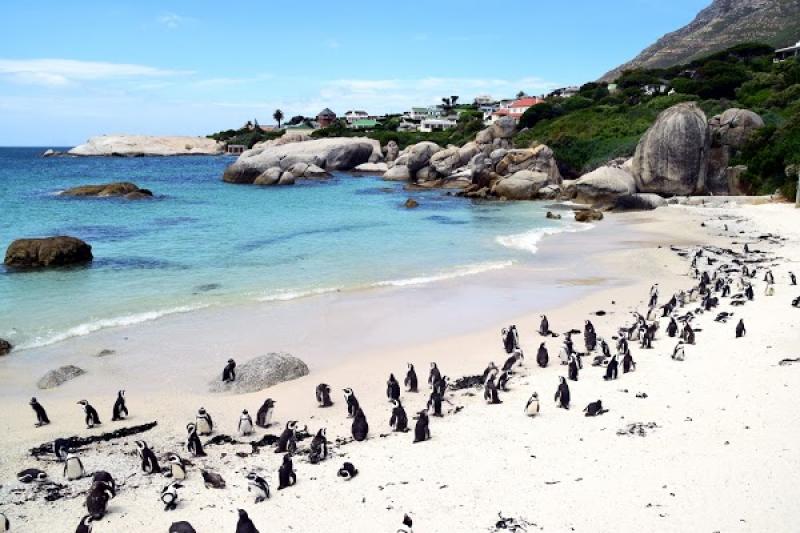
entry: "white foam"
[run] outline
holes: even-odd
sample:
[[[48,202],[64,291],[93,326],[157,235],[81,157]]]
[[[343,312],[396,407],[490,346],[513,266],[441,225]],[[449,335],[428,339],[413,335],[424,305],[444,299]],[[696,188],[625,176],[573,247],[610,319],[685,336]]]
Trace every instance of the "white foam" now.
[[[419,285],[467,276],[478,274],[485,272],[507,268],[513,265],[513,261],[505,261],[501,262],[495,262],[483,263],[458,267],[453,270],[432,275],[401,279],[383,281],[372,284],[371,287],[388,287],[386,286],[401,287]]]
[[[571,233],[585,231],[596,227],[592,224],[581,224],[566,226],[534,229],[523,233],[504,236],[499,236],[495,239],[497,243],[508,248],[529,252],[533,254],[538,253],[538,246],[541,240],[547,236],[563,233]]]
[[[287,301],[318,295],[330,293],[339,291],[341,289],[333,287],[335,288],[320,288],[305,290],[287,289],[283,289],[257,298],[257,300],[262,302],[279,301]]]

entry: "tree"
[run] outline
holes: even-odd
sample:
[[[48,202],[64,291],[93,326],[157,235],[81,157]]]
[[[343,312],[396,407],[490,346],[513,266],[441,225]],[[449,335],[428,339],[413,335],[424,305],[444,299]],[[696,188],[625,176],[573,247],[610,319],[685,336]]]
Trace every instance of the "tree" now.
[[[525,97],[528,95],[523,91],[519,91],[516,96],[517,99],[520,99]]]
[[[276,109],[274,113],[273,112],[273,117],[277,124],[279,130],[284,116],[283,112],[280,109]]]
[[[450,97],[450,102],[453,108],[454,107],[455,107],[459,98],[459,96],[455,95]]]

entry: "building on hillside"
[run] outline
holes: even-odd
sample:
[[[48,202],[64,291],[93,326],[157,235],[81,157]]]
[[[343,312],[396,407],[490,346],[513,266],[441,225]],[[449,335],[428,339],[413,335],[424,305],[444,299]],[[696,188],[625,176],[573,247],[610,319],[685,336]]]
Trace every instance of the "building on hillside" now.
[[[428,118],[421,121],[418,131],[422,132],[445,131],[456,127],[457,121],[452,119],[444,118]]]
[[[508,116],[518,122],[522,115],[531,107],[544,102],[543,99],[536,97],[524,97],[506,103],[503,101],[498,109],[492,113],[488,121],[489,123],[493,123],[500,118]]]
[[[317,120],[320,128],[324,128],[329,126],[335,122],[338,116],[333,111],[328,108],[324,108],[317,116]]]
[[[565,98],[569,98],[575,96],[580,92],[580,88],[576,86],[567,86],[569,87],[560,88],[555,90],[551,92],[548,96]]]
[[[776,50],[774,60],[776,62],[781,62],[793,58],[800,58],[800,40],[795,45],[788,47]]]
[[[226,153],[230,155],[238,155],[242,153],[247,150],[247,146],[243,145],[231,144],[226,146]]]
[[[405,117],[413,121],[420,121],[424,119],[429,117],[429,111],[427,107],[412,107],[410,111],[406,113]]]
[[[373,129],[379,125],[379,123],[377,120],[368,118],[364,118],[355,120],[349,124],[349,128],[360,130]]]
[[[479,107],[487,105],[491,105],[495,103],[495,99],[489,95],[479,95],[474,98],[473,104]]]
[[[417,123],[407,121],[404,116],[397,128],[397,132],[413,132],[418,131],[419,127]]]
[[[348,124],[352,124],[354,122],[358,120],[370,118],[369,114],[365,111],[361,110],[350,110],[345,113],[344,117]]]
[[[667,94],[670,89],[669,85],[663,82],[662,83],[648,84],[642,87],[642,92],[647,96],[651,96],[662,95]]]

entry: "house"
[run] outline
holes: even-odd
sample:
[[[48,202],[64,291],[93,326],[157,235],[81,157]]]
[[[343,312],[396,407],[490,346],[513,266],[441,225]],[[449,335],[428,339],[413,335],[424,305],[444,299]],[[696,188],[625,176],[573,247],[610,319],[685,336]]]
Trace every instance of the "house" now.
[[[404,117],[401,121],[397,128],[397,132],[413,132],[418,131],[419,125],[413,122],[408,122]]]
[[[489,95],[479,95],[474,98],[473,104],[478,107],[495,104],[495,100]]]
[[[774,62],[781,62],[793,58],[800,58],[800,40],[793,46],[775,50]]]
[[[650,96],[666,94],[670,88],[666,83],[658,83],[656,84],[648,84],[642,87],[642,90],[645,95]]]
[[[449,118],[428,118],[421,121],[419,128],[419,132],[428,132],[449,130],[457,126],[457,121]]]
[[[511,101],[507,104],[502,101],[498,110],[493,112],[489,121],[493,122],[502,117],[508,116],[518,121],[527,109],[533,106],[544,102],[543,99],[536,97],[524,97]]]
[[[570,98],[576,95],[580,92],[580,88],[576,86],[567,86],[569,87],[560,88],[553,91],[547,96],[566,98]]]
[[[370,118],[369,114],[365,111],[361,110],[350,110],[345,113],[345,119],[349,125],[358,120]]]
[[[247,146],[243,145],[230,144],[226,146],[226,154],[233,155],[238,155],[242,153],[247,150]]]
[[[320,128],[324,128],[329,126],[335,122],[337,118],[337,116],[333,111],[328,108],[324,108],[317,116],[317,120]]]
[[[373,129],[379,125],[378,121],[374,119],[364,118],[356,120],[349,124],[350,129]]]

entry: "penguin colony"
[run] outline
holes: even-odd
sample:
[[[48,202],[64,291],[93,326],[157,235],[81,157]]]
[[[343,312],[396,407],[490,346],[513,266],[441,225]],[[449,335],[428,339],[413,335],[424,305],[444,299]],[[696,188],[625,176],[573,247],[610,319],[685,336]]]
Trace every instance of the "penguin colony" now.
[[[572,329],[558,335],[544,314],[534,332],[543,338],[562,338],[557,362],[567,367],[555,387],[554,404],[557,409],[571,410],[571,387],[577,387],[585,372],[584,359],[603,371],[588,378],[615,381],[638,368],[632,354],[632,346],[643,354],[657,342],[675,342],[671,358],[677,362],[686,360],[686,349],[697,344],[695,324],[704,313],[716,313],[715,322],[726,323],[736,313],[713,311],[726,302],[733,309],[757,298],[754,288],[760,270],[764,268],[764,296],[769,297],[776,293],[774,274],[769,268],[757,266],[770,260],[768,254],[745,246],[742,252],[708,246],[691,249],[672,248],[682,257],[691,258],[690,276],[696,284],[663,299],[657,283],[649,289],[645,314],[636,313],[607,338],[599,336],[591,320],[584,320],[583,331]],[[426,408],[415,413],[412,444],[432,440],[430,416],[444,417],[443,403],[449,404],[450,382],[435,362],[431,362],[427,378],[427,391],[419,391],[419,381],[414,364],[409,363],[402,383],[391,373],[386,383],[386,396],[390,409],[388,424],[378,424],[400,434],[411,431],[408,415],[403,405],[403,394],[429,394]],[[62,477],[69,482],[92,476],[85,503],[87,514],[77,518],[76,533],[91,533],[94,524],[108,513],[109,502],[117,495],[118,487],[111,474],[102,470],[87,472],[77,450],[70,450],[66,439],[57,439],[53,445],[54,456],[62,463]],[[507,356],[501,368],[491,361],[480,376],[484,401],[489,405],[503,405],[502,394],[526,368],[517,325],[501,330],[501,345]],[[165,512],[181,509],[180,489],[193,475],[188,463],[176,452],[166,452],[166,468],[162,469],[156,452],[143,440],[135,440],[135,446],[143,475],[163,475],[168,481],[160,490],[159,498]],[[274,452],[283,456],[277,472],[277,491],[289,489],[298,483],[293,457],[297,456],[301,432],[307,435],[307,428],[301,428],[298,421],[290,420],[285,425],[275,443]],[[194,458],[206,456],[200,436],[212,435],[216,429],[211,415],[201,406],[194,420],[186,425],[186,451]],[[351,433],[353,441],[360,442],[369,439],[371,429],[353,388],[343,388],[346,416],[352,420]],[[271,426],[276,402],[267,398],[257,412],[255,424],[247,409],[242,410],[237,423],[237,435],[244,437]],[[269,475],[250,470],[245,476],[253,504],[261,504],[271,498]],[[330,455],[325,427],[318,429],[307,449],[307,463],[314,464],[324,463]],[[80,400],[84,424],[90,429],[102,424],[98,411],[86,400]],[[17,473],[20,483],[47,483],[49,474],[35,467]],[[112,409],[111,421],[122,421],[129,416],[124,389],[120,390]],[[315,398],[319,408],[332,408],[331,386],[322,382],[315,388]],[[237,533],[258,533],[258,529],[244,509],[238,509]],[[538,391],[533,391],[522,410],[527,417],[538,417],[542,408]],[[35,427],[52,424],[45,409],[35,397],[28,402],[36,415]],[[600,416],[609,411],[599,398],[582,409],[585,418]],[[336,469],[337,476],[351,482],[360,472],[349,460]],[[224,488],[226,483],[219,474],[201,470],[205,487]],[[539,368],[549,367],[550,359],[545,342],[540,342],[535,361]],[[170,526],[169,533],[193,533],[196,529],[187,521],[178,521]],[[229,359],[222,373],[223,382],[235,381],[235,361]],[[739,319],[731,333],[737,339],[748,334],[743,319]],[[411,532],[412,519],[405,514],[397,530]],[[0,512],[0,531],[12,531],[9,519]],[[583,352],[578,352],[573,336],[583,333]],[[786,285],[796,286],[795,274],[789,273]]]

